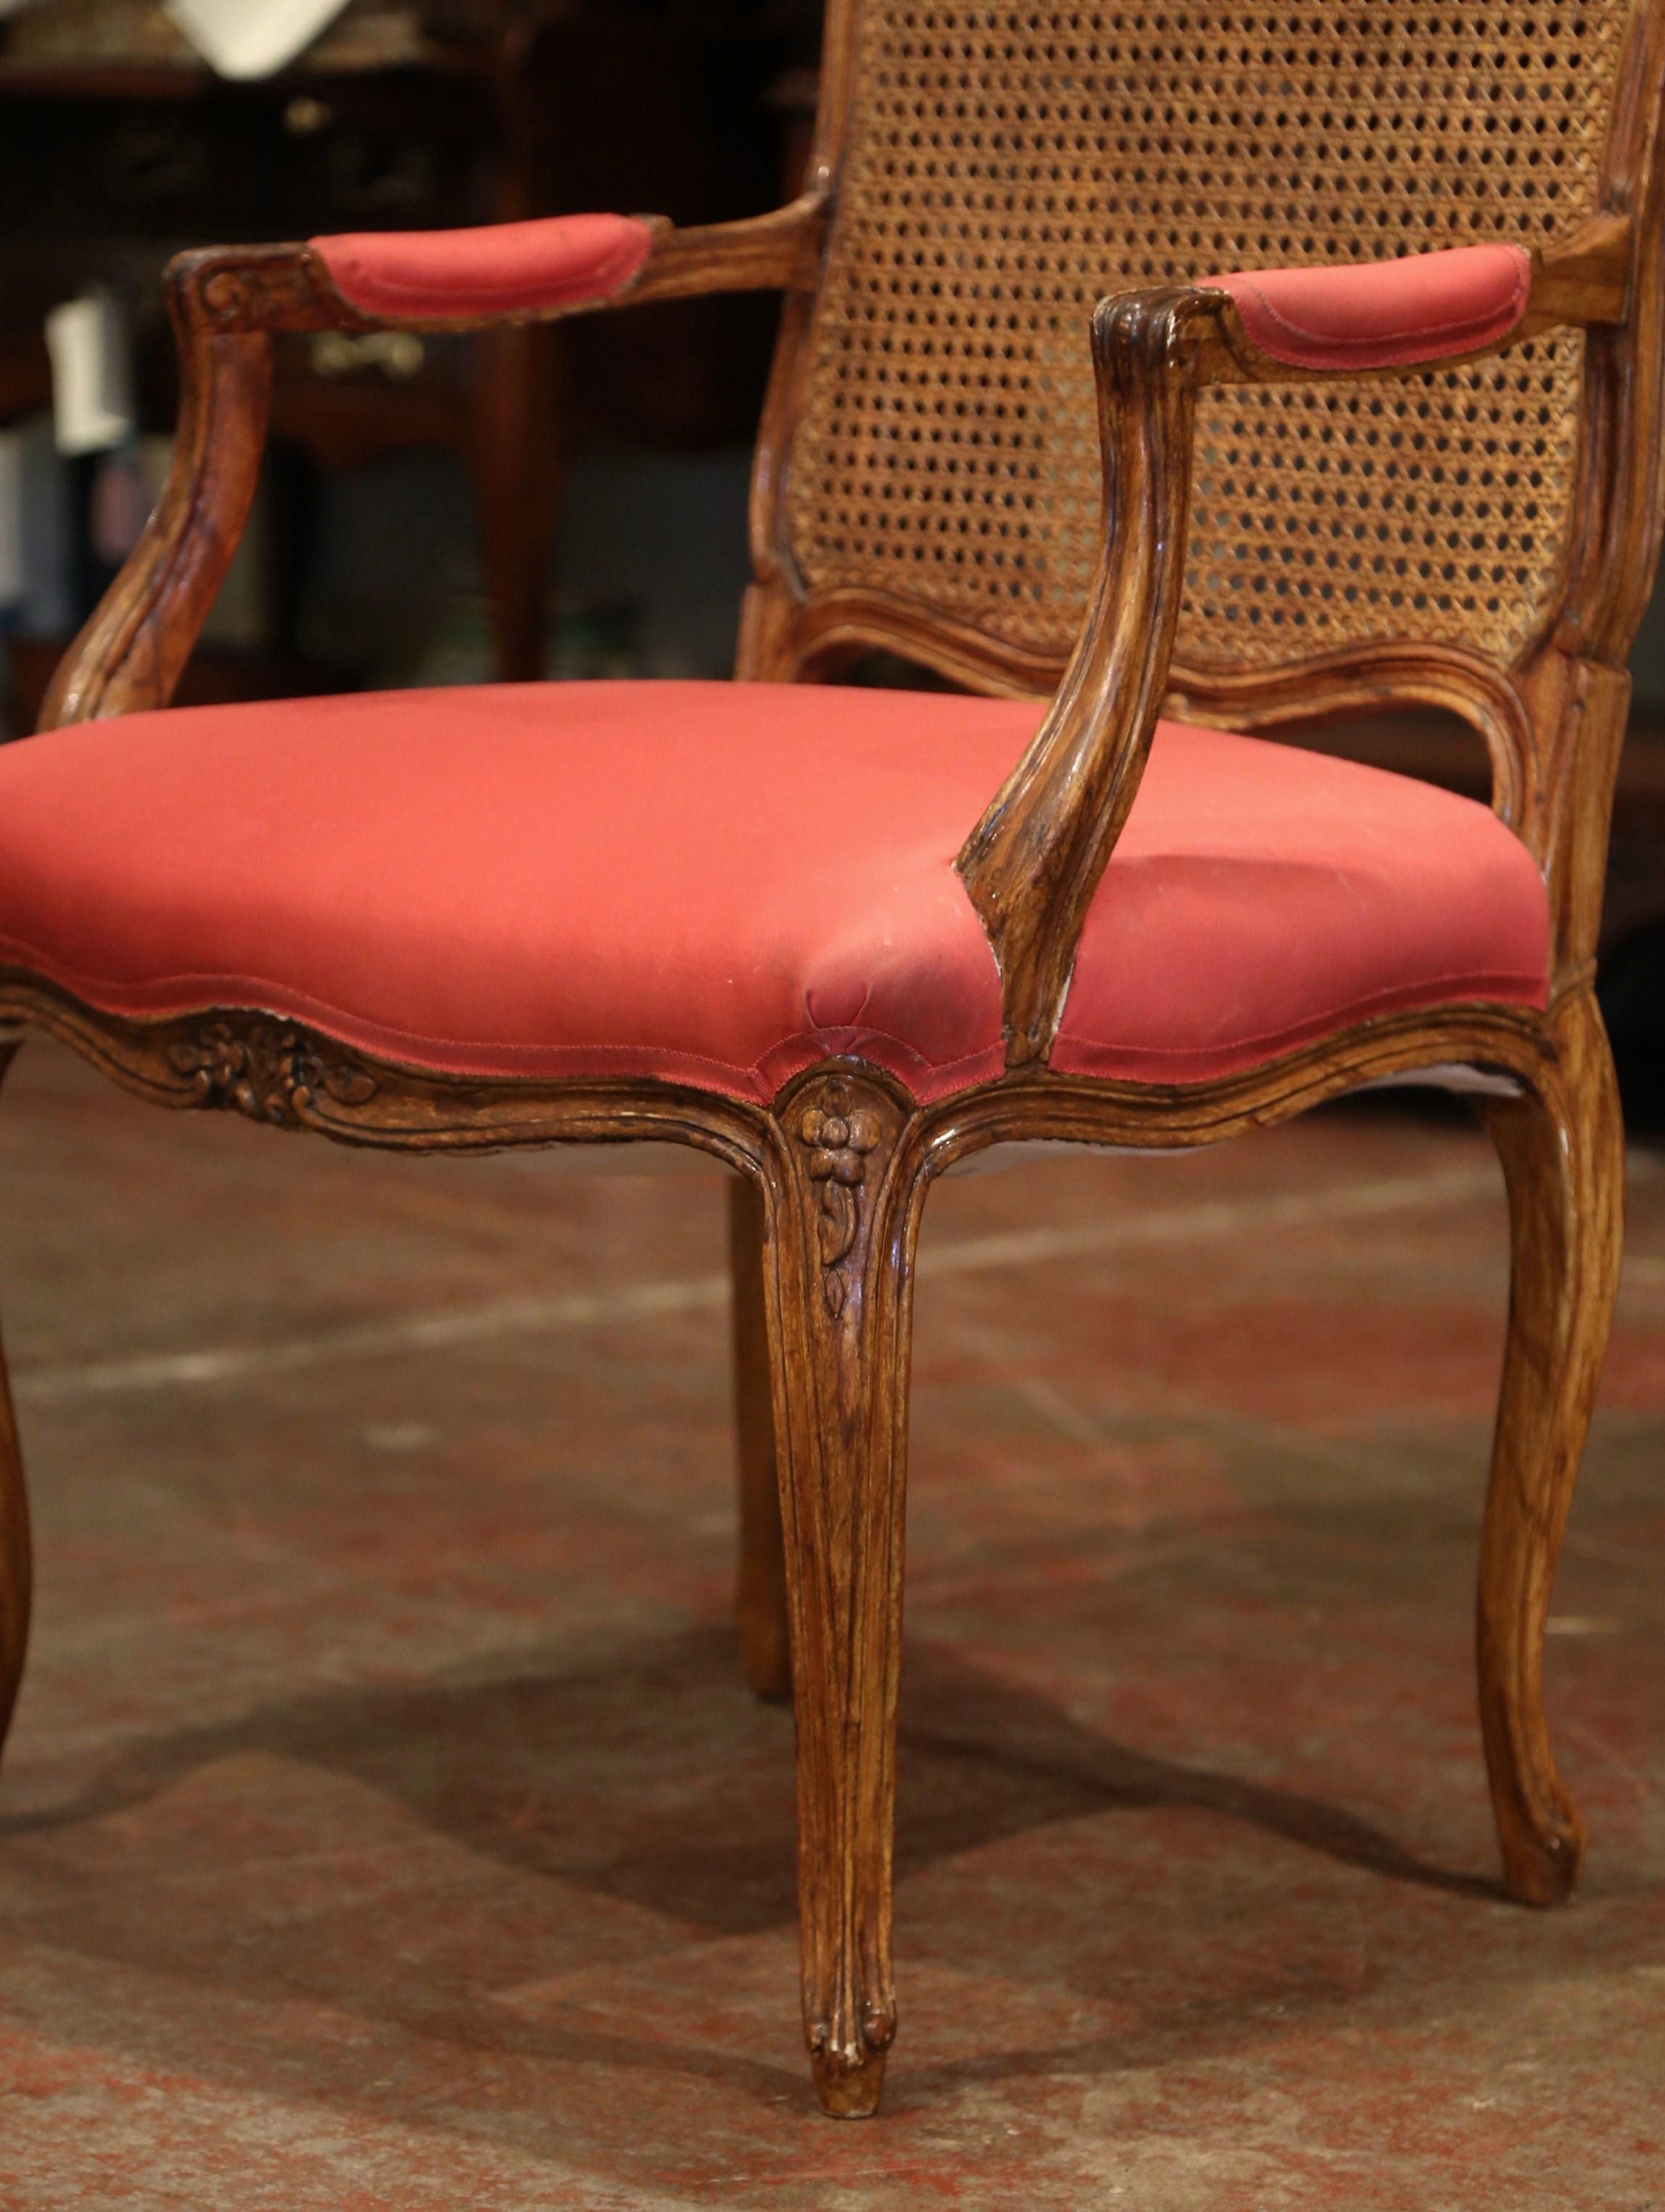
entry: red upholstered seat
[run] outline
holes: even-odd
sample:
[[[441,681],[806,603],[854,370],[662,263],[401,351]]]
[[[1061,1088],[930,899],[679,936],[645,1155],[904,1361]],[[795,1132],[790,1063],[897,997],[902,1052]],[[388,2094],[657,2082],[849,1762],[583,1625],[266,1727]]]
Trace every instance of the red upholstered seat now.
[[[244,1006],[292,1016],[376,1054],[436,1069],[496,1075],[648,1073],[757,1100],[829,1052],[861,1052],[928,1099],[998,1073],[1002,1064],[999,983],[989,947],[951,864],[959,843],[1039,721],[1033,704],[856,690],[676,683],[481,687],[173,711],[71,727],[0,750],[0,959],[33,969],[98,1007],[131,1015]],[[1270,743],[1165,724],[1091,915],[1053,1064],[1087,1073],[1171,1082],[1220,1074],[1376,1012],[1459,1000],[1546,1003],[1546,893],[1527,851],[1481,806],[1410,781]]]

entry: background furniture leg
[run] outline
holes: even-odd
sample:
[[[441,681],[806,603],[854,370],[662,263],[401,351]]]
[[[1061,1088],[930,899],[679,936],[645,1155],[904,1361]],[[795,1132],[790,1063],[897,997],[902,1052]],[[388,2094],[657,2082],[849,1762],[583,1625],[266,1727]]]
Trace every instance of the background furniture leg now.
[[[3,1746],[15,1703],[26,1656],[32,1600],[32,1551],[28,1506],[15,1419],[3,1359],[0,1351],[0,1747]],[[17,1048],[15,1043],[0,1044],[0,1080],[3,1079]]]
[[[488,330],[476,340],[482,350],[471,455],[498,681],[538,681],[544,676],[544,608],[550,580],[557,484],[557,338],[554,330],[521,325]]]
[[[852,2118],[875,2111],[896,2019],[891,1962],[891,1899],[912,1249],[923,1181],[896,1156],[908,1119],[886,1089],[842,1072],[812,1075],[793,1093],[767,1160],[769,1231],[763,1251],[778,1434],[797,1738],[799,1850],[804,2017],[815,2086],[827,2112]]]
[[[1480,1710],[1490,1782],[1508,1887],[1518,1900],[1543,1905],[1564,1900],[1576,1881],[1583,1848],[1583,1826],[1553,1763],[1542,1698],[1542,1644],[1553,1572],[1591,1413],[1618,1281],[1623,1212],[1624,1140],[1611,1056],[1592,993],[1585,987],[1565,1000],[1552,1018],[1558,1054],[1546,1063],[1542,1091],[1486,1104],[1482,1116],[1503,1159],[1513,1240],[1511,1291],[1501,1394],[1482,1534],[1477,1627]]]
[[[750,1181],[737,1176],[730,1182],[728,1196],[732,1371],[738,1452],[739,1548],[737,1612],[742,1659],[748,1683],[760,1698],[783,1699],[791,1695],[792,1678],[773,1399],[771,1391],[763,1260],[763,1212],[759,1193]]]

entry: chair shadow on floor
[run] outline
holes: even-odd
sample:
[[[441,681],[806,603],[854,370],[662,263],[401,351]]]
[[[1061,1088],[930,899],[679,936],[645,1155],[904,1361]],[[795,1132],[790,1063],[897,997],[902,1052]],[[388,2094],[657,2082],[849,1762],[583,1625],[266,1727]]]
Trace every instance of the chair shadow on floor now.
[[[229,1760],[254,1757],[336,1775],[400,1808],[405,1826],[484,1863],[478,1892],[453,1908],[489,1922],[463,1972],[453,1960],[429,1987],[410,1958],[410,1896],[395,1881],[365,1909],[376,1923],[345,1948],[323,1891],[314,1928],[289,1910],[264,1939],[222,1864],[198,1884],[169,1884],[166,1911],[155,1910],[155,1883],[175,1862],[166,1820],[95,1849],[105,1902],[46,1933],[82,1955],[210,1984],[246,1997],[302,1998],[478,2051],[718,2076],[775,2103],[798,2076],[732,2051],[638,2039],[558,2006],[525,2013],[501,2001],[489,1961],[495,1948],[519,1965],[529,1904],[523,1886],[493,1893],[504,1872],[560,1887],[549,1913],[571,1917],[574,1891],[681,1924],[692,1944],[789,1930],[796,1915],[790,1716],[755,1704],[741,1685],[731,1634],[715,1626],[628,1644],[590,1665],[491,1679],[319,1691],[228,1723],[149,1738],[58,1804],[0,1817],[0,1854],[24,1846],[38,1868],[46,1838],[82,1837],[112,1816],[165,1814],[167,1796]],[[1170,1807],[1213,1814],[1348,1868],[1467,1899],[1498,1899],[1498,1881],[1429,1864],[1361,1817],[1302,1794],[1134,1751],[1084,1728],[1049,1700],[939,1644],[914,1640],[905,1660],[897,1869],[902,1881],[979,1847],[1114,1812]],[[908,2101],[1042,2063],[1098,2072],[1140,2061],[1121,2033],[1043,2054],[1026,2045],[921,2073]],[[618,1954],[604,1935],[567,1927],[551,1939],[562,1974],[583,1973],[592,1991]],[[195,1816],[185,1846],[204,1866],[240,1845]],[[1227,2002],[1203,2036],[1230,2040],[1257,2032],[1252,2012]],[[262,1869],[266,1846],[243,1843]]]
[[[790,1718],[746,1697],[727,1629],[702,1626],[580,1671],[326,1691],[255,1710],[239,1720],[143,1740],[64,1804],[0,1817],[0,1839],[92,1821],[150,1801],[196,1771],[252,1752],[340,1771],[398,1799],[419,1819],[467,1846],[525,1870],[557,1872],[715,1933],[749,1934],[791,1917],[796,1910],[791,1788],[772,1792],[784,1817],[770,1832],[581,1863],[559,1848],[560,1822],[525,1817],[529,1790],[559,1808],[561,1754],[581,1745],[591,1758],[606,1743],[612,1708],[630,1712],[632,1743],[617,1748],[617,1794],[628,1799],[635,1747],[657,1735],[678,1744],[690,1773],[704,1773],[722,1753],[777,1750],[790,1762]],[[1043,1696],[969,1661],[948,1645],[911,1640],[904,1661],[897,1863],[899,1874],[1045,1826],[1112,1810],[1170,1807],[1214,1812],[1348,1866],[1451,1893],[1497,1900],[1506,1894],[1500,1879],[1440,1867],[1418,1856],[1364,1819],[1310,1796],[1131,1749],[1082,1725]],[[524,1808],[512,1821],[501,1816],[511,1802]]]

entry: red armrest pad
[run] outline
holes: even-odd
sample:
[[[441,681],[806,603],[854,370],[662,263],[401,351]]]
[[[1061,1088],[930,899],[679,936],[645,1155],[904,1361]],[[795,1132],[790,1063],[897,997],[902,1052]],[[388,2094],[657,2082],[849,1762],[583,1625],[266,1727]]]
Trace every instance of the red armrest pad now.
[[[1371,264],[1223,274],[1204,278],[1205,286],[1231,293],[1249,337],[1264,353],[1285,364],[1315,369],[1368,368],[1434,362],[1498,343],[1517,325],[1526,309],[1532,271],[1528,253],[1512,244],[1449,249]]]
[[[341,295],[363,313],[429,320],[532,311],[607,298],[630,279],[647,259],[653,238],[648,225],[636,218],[592,213],[447,231],[353,234],[316,238],[309,242]]]

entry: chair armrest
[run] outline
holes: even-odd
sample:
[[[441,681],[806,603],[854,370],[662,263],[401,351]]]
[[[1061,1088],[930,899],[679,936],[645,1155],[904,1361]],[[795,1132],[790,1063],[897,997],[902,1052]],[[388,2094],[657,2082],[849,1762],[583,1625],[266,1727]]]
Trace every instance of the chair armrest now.
[[[1045,1061],[1060,1017],[1086,911],[1134,798],[1165,690],[1181,602],[1197,395],[1210,386],[1369,379],[1483,358],[1504,345],[1553,328],[1621,322],[1626,310],[1633,234],[1626,218],[1602,216],[1560,246],[1532,255],[1514,246],[1461,249],[1348,269],[1251,273],[1106,298],[1091,323],[1103,466],[1104,544],[1087,616],[1062,682],[1040,730],[962,848],[956,864],[987,933],[1000,971],[1008,1066]]]
[[[1205,289],[1224,290],[1233,301],[1244,331],[1259,352],[1284,365],[1327,372],[1426,365],[1472,349],[1500,343],[1516,329],[1526,313],[1532,277],[1531,255],[1517,245],[1493,244],[1433,252],[1377,264],[1302,268],[1209,276],[1201,281]]]
[[[1224,351],[1210,351],[1201,368],[1204,385],[1284,382],[1431,367],[1485,355],[1553,329],[1619,323],[1626,312],[1632,234],[1628,218],[1606,215],[1594,219],[1563,244],[1534,252],[1509,243],[1440,250],[1376,263],[1210,276],[1198,289],[1226,292],[1237,313],[1224,325]]]
[[[575,312],[708,292],[808,288],[816,281],[826,207],[824,194],[811,194],[760,218],[679,230],[661,217],[579,216],[450,232],[347,235],[291,245],[200,249],[174,258],[165,283],[181,367],[181,407],[173,470],[139,544],[60,665],[43,705],[39,728],[164,706],[171,697],[245,528],[258,481],[270,406],[273,332],[469,328],[550,320]]]
[[[330,307],[383,324],[450,329],[507,320],[542,319],[586,308],[717,291],[807,289],[817,274],[825,215],[824,196],[811,194],[762,217],[679,230],[660,216],[577,215],[441,232],[348,234],[313,239],[305,250],[313,295]]]
[[[307,254],[338,299],[355,312],[381,319],[443,320],[447,325],[485,316],[536,314],[610,301],[635,278],[653,253],[655,228],[644,218],[610,214],[580,214],[445,231],[359,234],[319,237],[307,241]]]
[[[191,295],[199,318],[218,332],[401,329],[455,331],[554,319],[576,312],[701,293],[807,287],[816,277],[826,209],[825,195],[813,193],[761,217],[678,230],[664,217],[586,214],[446,231],[338,234],[289,245],[203,249],[177,257],[168,271],[170,283]]]

